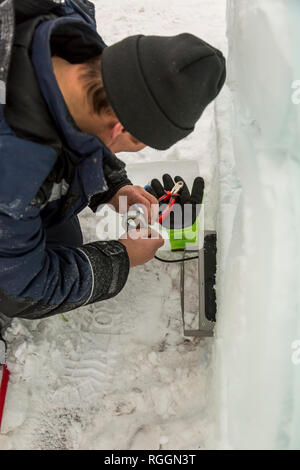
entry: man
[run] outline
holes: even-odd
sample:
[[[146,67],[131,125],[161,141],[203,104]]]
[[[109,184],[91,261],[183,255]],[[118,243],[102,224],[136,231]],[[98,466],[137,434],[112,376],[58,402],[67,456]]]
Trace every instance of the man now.
[[[114,154],[123,151],[138,151],[146,145],[159,150],[165,150],[191,133],[205,108],[219,93],[225,81],[225,60],[220,52],[194,36],[186,34],[173,37],[133,36],[107,48],[96,31],[92,3],[84,0],[67,0],[63,3],[48,1],[41,15],[36,14],[35,0],[16,0],[16,30],[7,84],[6,105],[0,107],[0,312],[8,317],[18,317],[34,319],[68,311],[83,305],[110,298],[118,294],[126,283],[129,268],[149,261],[163,242],[159,237],[150,238],[143,231],[136,241],[128,237],[119,241],[103,242],[99,241],[84,245],[77,215],[87,204],[95,211],[100,204],[110,203],[118,210],[120,196],[128,196],[128,207],[136,203],[143,204],[148,210],[150,222],[155,215],[156,198],[128,180],[124,165]]]

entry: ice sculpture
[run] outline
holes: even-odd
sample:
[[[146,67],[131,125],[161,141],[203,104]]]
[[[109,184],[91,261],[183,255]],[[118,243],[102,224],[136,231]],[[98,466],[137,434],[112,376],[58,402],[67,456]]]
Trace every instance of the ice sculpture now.
[[[219,305],[217,328],[217,350],[216,389],[221,396],[219,412],[220,424],[219,446],[237,449],[300,449],[300,126],[300,29],[300,4],[298,0],[228,0],[229,78],[230,94],[218,103],[220,142],[225,138],[226,125],[221,122],[227,111],[229,120],[231,98],[233,100],[232,123],[233,158],[226,145],[220,150],[221,210],[219,233],[220,246],[218,295]]]

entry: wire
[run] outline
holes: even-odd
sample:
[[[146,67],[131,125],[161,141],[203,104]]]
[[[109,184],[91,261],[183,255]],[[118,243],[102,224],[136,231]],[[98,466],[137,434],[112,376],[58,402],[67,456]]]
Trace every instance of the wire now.
[[[159,261],[165,263],[179,263],[194,260],[199,259],[199,256],[191,257],[175,260],[171,260],[163,259],[157,256],[154,257],[154,258]]]

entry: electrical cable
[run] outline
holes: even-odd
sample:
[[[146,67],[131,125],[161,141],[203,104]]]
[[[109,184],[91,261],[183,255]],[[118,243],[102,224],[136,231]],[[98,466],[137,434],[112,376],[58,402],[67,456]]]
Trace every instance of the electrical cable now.
[[[190,257],[181,259],[173,260],[171,260],[163,259],[157,256],[154,257],[154,258],[159,261],[165,263],[179,263],[194,260],[199,259],[199,256]]]

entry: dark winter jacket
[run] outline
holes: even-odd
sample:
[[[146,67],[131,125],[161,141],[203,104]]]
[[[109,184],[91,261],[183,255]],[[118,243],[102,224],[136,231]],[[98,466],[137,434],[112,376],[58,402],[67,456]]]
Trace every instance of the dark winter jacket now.
[[[78,0],[67,0],[63,6],[57,7],[55,11],[31,19],[23,18],[16,28],[10,68],[7,84],[7,104],[0,107],[0,312],[10,317],[39,318],[71,310],[77,307],[112,297],[118,294],[126,282],[129,269],[128,255],[123,245],[118,242],[96,242],[85,245],[77,249],[65,246],[47,248],[44,229],[56,226],[73,217],[89,204],[95,210],[99,204],[108,202],[118,189],[129,183],[124,166],[98,138],[81,132],[76,126],[66,106],[53,73],[51,55],[59,55],[72,63],[79,63],[101,53],[105,45],[98,34],[89,3]]]

